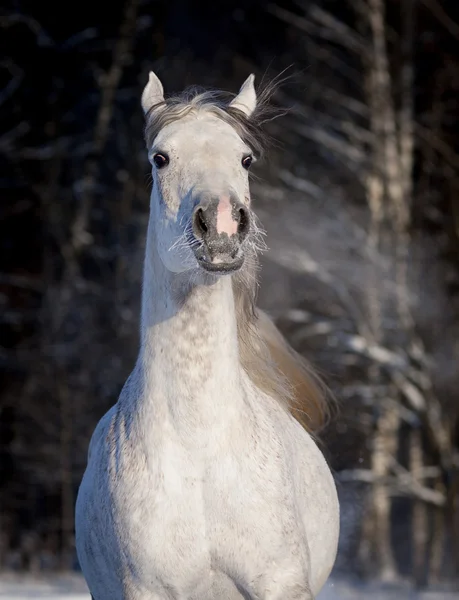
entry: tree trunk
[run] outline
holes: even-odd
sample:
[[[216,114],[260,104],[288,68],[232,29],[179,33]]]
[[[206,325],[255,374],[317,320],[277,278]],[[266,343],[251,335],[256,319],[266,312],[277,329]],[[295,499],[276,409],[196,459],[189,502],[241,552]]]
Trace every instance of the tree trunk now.
[[[417,587],[424,587],[427,583],[427,570],[426,557],[428,537],[428,517],[426,504],[420,500],[414,499],[413,502],[412,525],[413,570],[415,582]],[[413,429],[410,433],[410,468],[411,474],[414,480],[419,480],[419,475],[422,471],[423,465],[423,452],[421,431],[418,429]],[[423,483],[421,478],[420,483]]]
[[[434,510],[431,545],[429,551],[429,579],[431,583],[435,583],[440,582],[444,560],[445,536],[445,508],[435,508]],[[438,479],[435,486],[435,489],[441,492],[446,496],[446,490],[440,478]]]
[[[72,414],[68,388],[66,384],[58,386],[58,391],[60,399],[61,426],[60,431],[61,488],[61,536],[62,541],[61,546],[61,568],[64,570],[70,570],[72,566],[74,522],[74,504],[72,459],[71,455],[72,449]]]
[[[392,460],[397,450],[400,419],[398,405],[392,401],[383,407],[377,424],[372,455],[372,469],[377,479],[373,491],[373,507],[375,522],[375,541],[378,558],[380,578],[384,581],[394,581],[398,575],[392,549],[391,534],[391,500],[387,484],[383,479],[388,475]]]

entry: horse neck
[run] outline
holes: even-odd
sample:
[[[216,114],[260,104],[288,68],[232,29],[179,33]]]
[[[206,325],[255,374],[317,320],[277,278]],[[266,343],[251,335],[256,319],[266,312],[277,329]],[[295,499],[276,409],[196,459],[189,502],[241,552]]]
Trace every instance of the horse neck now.
[[[143,382],[143,412],[151,407],[156,415],[164,415],[166,411],[174,421],[187,423],[199,421],[203,424],[220,413],[225,414],[233,406],[242,401],[236,317],[231,277],[221,277],[209,284],[190,283],[190,273],[175,274],[166,270],[157,254],[151,223],[147,238],[142,299],[141,346],[138,364]]]

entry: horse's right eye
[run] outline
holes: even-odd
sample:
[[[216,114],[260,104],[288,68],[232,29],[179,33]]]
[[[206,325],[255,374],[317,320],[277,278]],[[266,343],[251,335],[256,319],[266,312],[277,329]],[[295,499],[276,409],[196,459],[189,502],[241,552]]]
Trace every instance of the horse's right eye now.
[[[253,157],[250,155],[246,155],[242,160],[242,166],[247,170],[249,169],[252,164],[253,160]]]
[[[159,153],[158,153],[153,156],[153,161],[157,169],[161,169],[169,164],[169,159],[167,155]]]

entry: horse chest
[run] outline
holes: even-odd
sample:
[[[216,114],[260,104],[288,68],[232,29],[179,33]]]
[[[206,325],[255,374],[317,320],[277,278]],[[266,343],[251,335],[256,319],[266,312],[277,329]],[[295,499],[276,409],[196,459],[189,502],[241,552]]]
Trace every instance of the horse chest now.
[[[212,577],[219,573],[249,580],[253,577],[253,571],[263,573],[278,557],[276,553],[297,555],[305,565],[304,553],[301,548],[301,529],[297,522],[280,439],[272,431],[270,436],[254,427],[246,437],[236,439],[230,435],[220,442],[193,452],[188,445],[183,446],[178,439],[167,439],[145,460],[136,459],[137,467],[127,466],[126,474],[136,472],[137,484],[128,481],[129,493],[125,494],[121,488],[115,492],[118,498],[114,505],[119,507],[127,553],[132,555],[141,580],[156,581],[158,585],[174,586],[189,598],[204,586],[212,586]],[[138,467],[139,461],[143,464],[142,471]],[[275,554],[266,549],[277,549]]]

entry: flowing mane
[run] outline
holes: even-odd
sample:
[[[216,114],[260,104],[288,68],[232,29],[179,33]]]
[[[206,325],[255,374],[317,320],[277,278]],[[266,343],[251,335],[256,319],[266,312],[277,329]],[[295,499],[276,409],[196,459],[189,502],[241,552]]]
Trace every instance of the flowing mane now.
[[[252,225],[254,234],[243,269],[233,276],[233,288],[236,308],[240,359],[241,365],[254,384],[261,390],[276,398],[309,433],[317,433],[326,423],[330,415],[330,406],[324,385],[307,361],[290,346],[268,315],[256,307],[258,258],[257,253],[263,246],[261,232],[255,221]],[[194,112],[206,111],[231,125],[241,138],[252,150],[257,157],[261,157],[270,141],[263,129],[263,124],[278,114],[269,101],[276,88],[276,83],[269,83],[258,96],[256,109],[250,117],[228,104],[235,95],[217,90],[203,90],[197,87],[192,87],[151,107],[146,116],[145,140],[148,148],[152,146],[154,139],[164,127]]]

